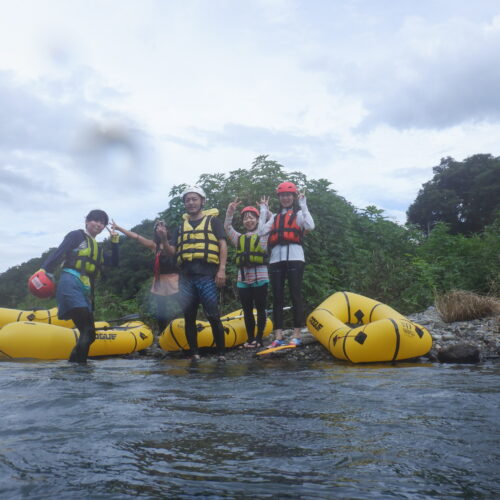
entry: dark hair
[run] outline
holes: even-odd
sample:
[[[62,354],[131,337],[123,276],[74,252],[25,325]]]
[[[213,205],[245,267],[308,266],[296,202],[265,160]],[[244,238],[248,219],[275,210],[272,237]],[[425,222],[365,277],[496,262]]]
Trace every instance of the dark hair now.
[[[294,199],[292,207],[290,207],[296,215],[300,209],[300,206],[298,202],[298,198],[297,195],[294,194]],[[280,204],[280,210],[284,208],[281,204],[281,201]]]
[[[108,215],[104,211],[99,209],[94,209],[96,210],[91,210],[86,217],[86,222],[93,221],[102,222],[105,226],[108,225],[109,221]]]
[[[161,239],[158,235],[156,231],[157,227],[161,224],[166,225],[165,221],[164,221],[160,219],[156,219],[158,220],[155,220],[153,228],[153,240],[155,243],[158,249],[161,243]]]
[[[259,220],[259,216],[253,212],[251,211],[245,211],[247,212],[240,213],[240,217],[241,221],[243,221],[244,215],[247,213],[251,214],[257,221]]]

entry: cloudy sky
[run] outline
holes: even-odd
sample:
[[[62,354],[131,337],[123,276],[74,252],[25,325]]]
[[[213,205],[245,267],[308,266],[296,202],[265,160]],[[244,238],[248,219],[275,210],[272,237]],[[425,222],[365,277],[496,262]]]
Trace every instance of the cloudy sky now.
[[[25,0],[0,0],[0,272],[37,256],[50,247],[57,246],[68,231],[83,226],[84,215],[92,208],[101,207],[123,226],[130,227],[166,208],[170,189],[174,184],[195,182],[199,175],[249,167],[256,156],[266,154],[289,169],[302,171],[310,178],[328,178],[334,189],[357,207],[376,205],[397,222],[404,223],[406,210],[443,156],[460,160],[477,153],[500,155],[500,4],[497,0]]]

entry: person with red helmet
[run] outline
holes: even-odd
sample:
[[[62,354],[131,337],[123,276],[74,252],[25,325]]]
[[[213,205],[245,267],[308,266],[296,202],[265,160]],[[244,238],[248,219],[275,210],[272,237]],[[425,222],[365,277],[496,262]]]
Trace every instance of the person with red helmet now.
[[[276,347],[284,344],[283,337],[283,325],[284,291],[285,281],[288,281],[292,305],[294,333],[290,343],[296,345],[301,345],[301,330],[305,324],[302,296],[301,291],[305,260],[303,245],[304,232],[313,230],[315,226],[307,206],[305,192],[300,193],[294,183],[287,181],[279,184],[276,190],[279,199],[280,207],[279,212],[271,217],[259,231],[268,235],[268,246],[270,250],[269,267],[269,272],[271,287],[273,294],[273,314],[275,333],[275,339],[271,346]],[[269,198],[263,197],[260,206],[262,217],[266,217],[269,210],[268,205]]]
[[[246,231],[243,235],[234,229],[232,222],[236,208],[242,203],[237,198],[228,205],[224,226],[229,239],[236,248],[236,263],[238,267],[237,284],[238,293],[242,306],[247,336],[247,341],[243,347],[254,348],[262,347],[262,340],[267,318],[266,313],[267,294],[269,281],[267,265],[267,235],[259,235],[257,229],[259,225],[260,213],[258,209],[252,206],[246,206],[240,211],[241,222]],[[257,334],[255,337],[255,328],[256,324],[253,312],[254,307],[257,311]]]
[[[46,273],[48,277],[53,273],[57,265],[62,261],[62,269],[57,287],[56,296],[58,307],[58,319],[72,320],[80,333],[78,341],[69,358],[69,362],[86,363],[90,346],[95,339],[95,329],[93,311],[93,301],[95,281],[103,265],[117,266],[119,261],[118,244],[118,234],[107,227],[109,220],[105,211],[92,209],[86,217],[85,222],[85,230],[77,230],[69,232],[65,237],[59,247],[48,256],[42,265],[41,273]],[[111,238],[112,255],[104,254],[95,239],[105,228],[109,231]]]

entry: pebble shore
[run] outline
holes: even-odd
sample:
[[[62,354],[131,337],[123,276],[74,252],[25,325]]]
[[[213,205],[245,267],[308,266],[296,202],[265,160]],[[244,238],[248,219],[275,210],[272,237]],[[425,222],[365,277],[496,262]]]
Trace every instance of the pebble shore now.
[[[409,315],[409,319],[427,328],[433,337],[433,346],[430,352],[418,359],[424,361],[458,363],[474,363],[492,360],[500,361],[500,316],[450,323],[446,323],[442,321],[435,307],[430,307],[423,312]],[[289,359],[312,361],[323,361],[344,362],[335,359],[305,328],[302,335],[303,345],[295,349],[284,350],[261,358],[256,355],[256,349],[238,348],[228,349],[226,355],[227,360],[269,359],[269,357],[285,357]],[[186,355],[180,352],[166,353],[155,344],[142,354],[159,358],[180,358]],[[265,346],[270,344],[274,338],[272,334],[264,339]],[[284,330],[285,339],[291,338],[292,330]],[[214,357],[211,353],[202,354],[202,356]]]

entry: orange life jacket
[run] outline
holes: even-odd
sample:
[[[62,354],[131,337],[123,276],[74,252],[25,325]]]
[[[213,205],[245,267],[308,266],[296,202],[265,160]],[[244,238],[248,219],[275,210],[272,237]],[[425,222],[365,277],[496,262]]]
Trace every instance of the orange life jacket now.
[[[304,230],[298,226],[296,219],[296,212],[290,209],[285,213],[280,213],[276,215],[271,229],[269,234],[268,243],[269,248],[279,244],[282,245],[286,245],[294,243],[297,244],[302,244]]]

